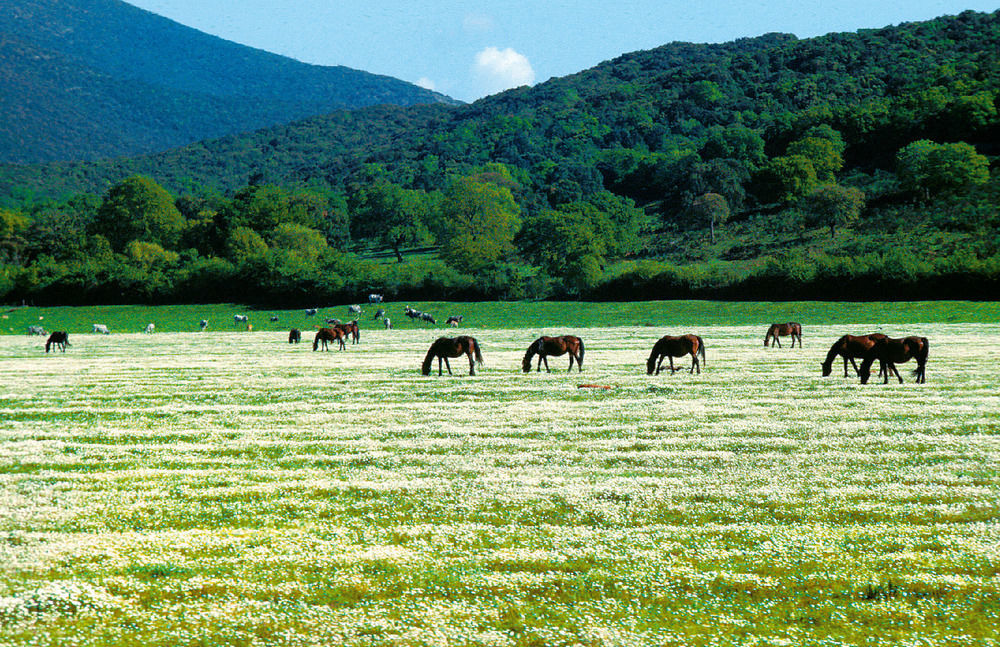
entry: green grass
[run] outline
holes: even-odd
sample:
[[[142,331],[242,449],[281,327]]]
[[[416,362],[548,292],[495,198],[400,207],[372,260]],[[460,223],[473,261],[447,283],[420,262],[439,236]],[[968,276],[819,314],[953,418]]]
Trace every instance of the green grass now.
[[[362,327],[377,329],[382,325],[372,319],[379,308],[385,309],[397,329],[429,329],[430,324],[409,320],[403,313],[405,305],[433,314],[440,329],[449,315],[464,315],[463,327],[473,329],[626,326],[729,326],[769,324],[773,322],[800,321],[807,330],[810,325],[846,325],[869,324],[874,328],[936,322],[1000,323],[1000,303],[957,301],[901,302],[756,302],[651,301],[626,303],[606,302],[485,302],[467,303],[433,302],[386,303],[379,306],[363,304]],[[93,323],[104,323],[115,333],[139,333],[152,321],[158,332],[197,332],[200,319],[209,320],[209,331],[243,331],[233,324],[233,314],[248,314],[255,331],[276,331],[295,327],[305,330],[323,324],[324,318],[352,319],[345,304],[323,307],[315,317],[306,316],[303,309],[287,310],[255,309],[233,304],[210,304],[206,305],[148,306],[31,307],[6,309],[0,322],[0,333],[25,334],[29,325],[41,325],[48,330],[65,330],[72,334],[91,333]],[[268,321],[273,314],[279,317],[277,322]]]
[[[442,327],[365,331],[361,345],[327,353],[287,344],[284,332],[81,335],[64,355],[39,354],[37,338],[0,336],[0,645],[25,645],[668,645],[999,644],[1000,497],[1000,333],[978,304],[878,304],[647,304],[452,304],[466,315],[504,324],[471,328],[482,343],[487,366],[471,379],[462,361],[451,362],[456,376],[420,376],[419,361]],[[843,327],[871,328],[929,336],[928,384],[860,385],[853,379],[819,377],[819,363]],[[673,328],[697,327],[709,349],[704,373],[646,376],[643,363],[655,338]],[[535,335],[570,328],[588,342],[585,371],[566,374],[564,357],[552,361],[553,373],[520,373],[520,358]],[[791,305],[813,314],[802,349],[763,348],[761,323]],[[628,310],[664,316],[663,325],[603,325]],[[571,318],[595,307],[599,324],[589,328]],[[534,322],[518,328],[508,306],[534,314]],[[607,391],[577,388],[581,382],[611,386]],[[670,319],[677,305],[692,319]]]

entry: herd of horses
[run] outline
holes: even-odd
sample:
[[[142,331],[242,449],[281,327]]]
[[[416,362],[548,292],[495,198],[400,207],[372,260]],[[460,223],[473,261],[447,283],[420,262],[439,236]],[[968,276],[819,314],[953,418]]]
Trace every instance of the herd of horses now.
[[[879,332],[865,335],[844,335],[834,342],[821,365],[822,377],[831,376],[834,361],[839,357],[843,359],[844,377],[848,377],[848,361],[863,385],[871,379],[871,367],[877,361],[880,367],[878,375],[888,384],[891,372],[901,384],[903,379],[895,365],[914,360],[916,367],[913,373],[917,383],[925,383],[929,344],[928,338],[915,336],[893,339]],[[707,362],[705,341],[699,336],[691,333],[677,336],[665,335],[655,342],[646,362],[647,375],[659,375],[666,361],[672,374],[683,369],[674,365],[674,358],[692,357],[689,373],[700,373]],[[551,373],[547,357],[569,356],[569,372],[576,363],[579,373],[583,368],[585,346],[582,338],[572,335],[539,337],[528,346],[522,361],[522,371],[531,372],[533,362],[537,356],[536,372],[543,366]],[[434,359],[438,359],[438,371],[441,376],[445,367],[452,374],[449,359],[467,356],[471,375],[475,376],[475,367],[484,365],[480,343],[473,337],[464,335],[456,337],[440,337],[429,348],[420,369],[423,375],[430,375]],[[358,320],[345,323],[337,323],[318,329],[313,342],[313,351],[326,350],[335,342],[344,351],[348,339],[354,344],[360,343],[360,329]],[[802,327],[796,322],[771,324],[764,338],[764,346],[775,345],[781,348],[780,337],[790,337],[792,349],[796,343],[802,348]],[[45,344],[46,353],[57,348],[64,352],[70,345],[66,331],[54,331]],[[301,330],[292,328],[288,340],[292,344],[301,342]]]

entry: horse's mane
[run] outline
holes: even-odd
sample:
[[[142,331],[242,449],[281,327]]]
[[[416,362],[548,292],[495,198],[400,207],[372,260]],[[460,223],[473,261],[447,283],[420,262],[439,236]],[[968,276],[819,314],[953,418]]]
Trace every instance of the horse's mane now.
[[[421,370],[423,375],[430,375],[432,363],[434,358],[437,354],[438,341],[435,341],[429,349],[422,364]]]
[[[845,334],[838,339],[831,347],[825,360],[822,365],[824,367],[830,367],[832,370],[832,365],[834,360],[840,352],[840,348],[846,343],[847,335]]]
[[[532,342],[529,346],[522,360],[522,368],[524,372],[530,372],[530,364],[532,359],[538,352],[538,347],[544,338],[540,337]],[[478,351],[478,341],[477,343],[477,353]]]

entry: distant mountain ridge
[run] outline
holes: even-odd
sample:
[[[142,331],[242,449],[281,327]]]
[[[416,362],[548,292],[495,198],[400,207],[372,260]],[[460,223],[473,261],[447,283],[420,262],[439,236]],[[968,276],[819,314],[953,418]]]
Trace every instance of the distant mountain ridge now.
[[[399,80],[346,68],[312,65],[217,38],[117,0],[6,0],[0,23],[0,161],[20,163],[99,158],[150,153],[205,139],[243,132],[343,109],[383,104],[458,103],[448,97]]]

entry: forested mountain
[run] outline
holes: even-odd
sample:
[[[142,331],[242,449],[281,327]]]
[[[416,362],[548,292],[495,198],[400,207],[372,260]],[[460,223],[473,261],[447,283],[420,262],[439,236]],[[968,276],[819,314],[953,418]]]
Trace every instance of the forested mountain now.
[[[715,45],[679,43],[625,55],[574,75],[507,92],[464,106],[377,107],[339,112],[139,158],[0,168],[0,202],[22,218],[23,243],[8,242],[23,267],[46,257],[67,258],[42,233],[56,236],[52,222],[79,234],[72,243],[78,254],[99,252],[131,268],[152,255],[163,260],[158,287],[144,298],[187,298],[192,288],[175,274],[198,266],[210,275],[254,277],[255,295],[283,299],[377,287],[396,294],[521,298],[527,296],[820,296],[846,298],[1000,294],[1000,181],[995,168],[1000,146],[1000,13],[966,12],[958,16],[804,40],[780,33]],[[137,193],[176,204],[167,229],[124,205]],[[51,267],[12,294],[62,294],[66,284]],[[226,282],[200,277],[201,290],[231,299]],[[364,250],[387,253],[396,264],[374,263],[348,253]],[[91,287],[91,296],[128,293],[115,277],[108,288]],[[403,253],[414,246],[431,251],[416,262]],[[114,229],[122,219],[135,221],[135,227]]]
[[[411,105],[421,103],[454,102],[441,95],[395,79],[346,68],[310,65],[214,37],[116,0],[5,0],[0,17],[0,159],[15,162],[97,158],[159,151],[202,139],[257,129],[339,109],[382,104]]]

